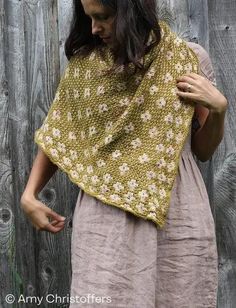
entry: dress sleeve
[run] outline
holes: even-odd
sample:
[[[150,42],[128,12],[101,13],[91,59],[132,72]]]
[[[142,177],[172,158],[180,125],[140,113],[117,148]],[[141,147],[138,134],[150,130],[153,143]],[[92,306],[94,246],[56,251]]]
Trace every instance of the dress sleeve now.
[[[216,80],[215,73],[213,67],[212,62],[207,51],[200,45],[192,42],[187,42],[187,44],[195,53],[198,56],[200,69],[201,75],[205,77],[211,81],[214,86],[216,86]]]

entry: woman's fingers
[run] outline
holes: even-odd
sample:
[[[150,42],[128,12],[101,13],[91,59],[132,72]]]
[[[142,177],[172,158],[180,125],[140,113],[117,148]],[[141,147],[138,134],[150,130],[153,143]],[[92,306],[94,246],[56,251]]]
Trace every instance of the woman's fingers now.
[[[65,224],[65,217],[62,216],[58,214],[51,209],[47,206],[39,201],[38,200],[34,207],[34,208],[35,209],[28,213],[28,215],[32,223],[38,232],[39,231],[46,231],[54,233],[56,233],[60,231],[64,228]]]
[[[193,101],[198,99],[198,95],[194,93],[189,92],[177,91],[176,90],[176,94],[185,99],[192,100],[193,100]]]
[[[177,89],[176,94],[186,101],[188,104],[191,100],[209,109],[210,110],[214,110],[218,112],[224,112],[227,107],[227,99],[223,95],[217,88],[212,85],[212,82],[204,77],[194,73],[190,73],[192,74],[187,74],[180,77],[176,79],[176,85]]]
[[[199,74],[193,73],[188,73],[186,74],[179,77],[178,76],[176,80],[177,80],[181,79],[180,80],[187,78],[191,81],[192,79],[192,81],[196,81],[200,79],[206,79],[206,78]]]
[[[180,89],[184,91],[188,91],[189,85],[191,85],[191,88],[190,93],[193,89],[194,91],[194,85],[191,84],[186,82],[179,82],[177,85],[178,89]]]
[[[53,226],[53,225],[49,223],[44,229],[46,231],[53,232],[51,233],[56,233],[62,230],[64,226],[65,225]]]
[[[48,226],[42,227],[38,227],[37,225],[36,230],[39,231],[45,231],[53,233],[57,233],[57,232],[61,231],[62,228],[60,226],[60,228],[52,226],[51,224],[46,225]]]
[[[59,221],[55,220],[49,223],[51,224],[51,225],[55,227],[63,227],[65,225],[65,221]]]
[[[54,233],[56,233],[60,231],[64,228],[65,225],[64,222],[56,222],[56,221],[53,223],[49,223],[51,222],[45,223],[42,225],[41,226],[37,225],[36,227],[37,231],[46,231]]]
[[[176,93],[182,100],[183,98],[183,102],[188,104],[189,105],[193,106],[191,107],[195,107],[195,106],[197,102],[197,95],[193,93],[180,91],[176,91]]]
[[[181,76],[176,79],[177,83],[183,82],[191,84],[195,84],[196,83],[196,79],[194,79],[188,76],[189,75],[183,75],[185,76]]]
[[[187,102],[194,106],[196,104],[192,102],[198,102],[200,97],[199,96],[199,87],[201,84],[203,80],[200,80],[203,78],[199,75],[194,73],[190,73],[179,77],[176,79],[176,83],[177,89],[176,94],[178,95]]]
[[[33,199],[33,201],[22,204],[22,207],[32,224],[36,229],[38,231],[46,231],[54,233],[56,233],[60,231],[64,228],[65,224],[65,220],[66,218],[62,216],[57,213],[40,201],[36,199]]]
[[[66,218],[58,214],[51,209],[47,207],[46,210],[46,212],[48,216],[49,217],[55,220],[60,221],[64,221]]]

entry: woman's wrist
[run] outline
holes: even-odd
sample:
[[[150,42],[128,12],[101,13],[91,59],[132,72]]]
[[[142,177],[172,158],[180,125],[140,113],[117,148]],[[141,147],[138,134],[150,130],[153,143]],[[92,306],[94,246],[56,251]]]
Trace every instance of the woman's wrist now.
[[[220,106],[221,107],[213,108],[209,111],[213,114],[218,115],[224,115],[227,109],[228,103],[226,99],[225,99]]]
[[[36,195],[35,195],[32,193],[23,193],[23,195],[22,195],[20,200],[21,208],[25,210],[26,210],[31,206],[33,205],[33,201],[34,202],[37,200]]]

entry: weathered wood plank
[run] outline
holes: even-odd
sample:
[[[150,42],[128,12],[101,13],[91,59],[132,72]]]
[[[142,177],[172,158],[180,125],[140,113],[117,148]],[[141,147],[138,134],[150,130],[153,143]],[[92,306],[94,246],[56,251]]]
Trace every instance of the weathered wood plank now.
[[[6,73],[8,84],[9,99],[7,108],[8,112],[7,120],[8,122],[6,134],[10,146],[8,149],[11,164],[10,166],[12,173],[12,183],[11,192],[8,196],[11,198],[9,206],[13,214],[14,223],[11,230],[12,238],[11,248],[9,252],[12,255],[10,265],[12,268],[12,276],[11,274],[12,283],[11,288],[4,292],[9,293],[14,292],[14,295],[18,297],[23,291],[26,282],[32,282],[27,285],[35,289],[35,273],[36,271],[34,259],[34,243],[32,235],[25,226],[25,219],[20,210],[19,205],[19,191],[23,185],[22,176],[25,176],[25,168],[27,165],[27,159],[32,150],[27,149],[28,139],[28,128],[26,122],[28,115],[27,111],[26,80],[25,57],[24,34],[24,23],[22,7],[22,3],[18,1],[10,1],[5,1],[4,5],[6,16],[6,27],[5,54],[6,52],[5,63]],[[30,267],[32,267],[32,273],[28,272]],[[17,307],[24,307],[20,303]],[[24,150],[28,152],[24,156]],[[18,173],[21,168],[21,175]]]
[[[221,169],[215,177],[214,186],[216,190],[214,201],[216,205],[216,221],[218,245],[219,257],[219,277],[218,300],[218,307],[226,308],[231,307],[235,307],[236,299],[236,291],[235,287],[236,275],[236,229],[235,225],[236,217],[236,152],[235,152],[228,155]]]
[[[0,141],[0,245],[0,299],[0,306],[5,308],[4,295],[13,291],[17,295],[21,294],[42,296],[51,293],[62,296],[69,293],[70,283],[70,251],[71,225],[58,235],[35,232],[19,207],[19,200],[27,180],[37,148],[33,142],[34,132],[42,123],[53,100],[60,78],[67,62],[64,53],[64,43],[68,34],[72,9],[72,0],[50,1],[32,0],[0,0]],[[235,202],[236,197],[235,176],[236,159],[235,155],[236,135],[235,117],[236,107],[235,101],[236,87],[234,80],[236,65],[235,55],[236,49],[236,3],[231,0],[222,2],[214,0],[159,0],[160,17],[168,21],[174,31],[185,39],[200,43],[209,53],[215,68],[218,86],[228,97],[230,104],[227,116],[225,138],[211,161],[200,166],[206,182],[214,216],[216,220],[218,245],[220,259],[219,294],[219,307],[234,307],[236,296],[234,285],[236,277],[236,266],[235,219],[236,215]],[[66,175],[58,172],[50,181],[40,195],[41,200],[60,214],[67,216],[72,214],[79,189],[69,181]],[[16,307],[26,307],[23,303]]]
[[[66,60],[64,46],[66,39],[69,34],[71,24],[70,21],[72,20],[73,6],[73,1],[71,0],[63,0],[58,3],[58,23],[59,35],[59,39],[60,47],[59,45],[60,55],[60,65],[61,63],[60,70],[60,71],[61,76],[63,72],[67,63],[67,58]]]
[[[6,1],[0,0],[0,236],[0,260],[1,258],[0,267],[0,306],[5,308],[6,306],[5,296],[13,290],[17,290],[21,284],[17,282],[16,256],[15,241],[15,214],[13,204],[14,196],[13,177],[14,169],[12,168],[11,149],[11,132],[9,129],[11,116],[9,110],[10,97],[9,76],[7,68],[8,64],[7,62],[8,56],[8,35],[7,20]]]
[[[207,1],[203,0],[196,1],[194,0],[189,0],[188,3],[188,15],[189,19],[190,37],[190,41],[192,41],[199,44],[204,47],[208,52],[209,50],[209,34],[208,13],[208,5]]]
[[[236,275],[236,244],[235,240],[236,236],[236,191],[235,187],[236,163],[236,159],[235,155],[236,151],[236,128],[235,124],[236,112],[236,105],[235,101],[236,93],[235,73],[236,69],[236,62],[235,58],[236,50],[236,28],[235,24],[236,16],[236,2],[231,0],[222,1],[211,0],[207,2],[209,7],[210,51],[216,73],[218,87],[221,89],[228,99],[229,105],[226,120],[224,140],[219,147],[212,160],[212,175],[208,180],[213,182],[213,191],[211,202],[215,204],[216,210],[216,229],[218,245],[219,259],[219,272],[218,307],[235,307],[236,299],[236,291],[235,287]]]
[[[9,103],[8,107],[9,115],[5,118],[8,123],[7,130],[8,136],[11,148],[9,161],[14,165],[8,167],[13,169],[13,187],[8,195],[10,199],[9,209],[13,207],[13,213],[16,218],[15,225],[11,224],[12,229],[10,234],[17,237],[12,239],[15,249],[12,261],[11,268],[12,283],[9,287],[5,286],[4,291],[14,291],[14,295],[19,296],[21,292],[25,295],[43,295],[57,291],[57,295],[63,295],[68,293],[70,278],[70,271],[61,271],[61,268],[70,268],[70,228],[56,236],[38,236],[20,209],[19,200],[26,182],[34,156],[36,148],[33,144],[33,137],[35,129],[40,125],[47,112],[53,98],[60,77],[59,70],[58,34],[57,29],[57,1],[26,1],[22,2],[10,0],[6,2],[7,28],[8,39],[5,48],[9,53],[6,61],[1,61],[7,68],[6,72],[9,80]],[[67,196],[71,196],[71,186],[62,174],[58,174],[40,195],[48,205],[58,212],[71,213],[71,199],[63,200]],[[56,248],[60,246],[60,255]],[[25,307],[25,304],[19,304],[19,307]],[[34,248],[39,246],[39,252]],[[8,172],[4,172],[4,179]],[[3,183],[0,189],[4,189]],[[62,196],[58,193],[62,191]]]
[[[30,128],[30,147],[36,149],[36,145],[33,144],[33,138],[35,130],[41,125],[54,98],[55,92],[60,79],[60,64],[59,45],[58,22],[58,3],[54,0],[48,1],[24,1],[25,23],[25,29],[27,29],[25,40],[27,47],[27,58],[31,66],[27,72],[28,80],[28,110],[30,111],[27,120],[32,119],[29,123],[34,124]],[[35,234],[35,240],[38,248],[37,255],[37,265],[38,267],[36,275],[37,281],[37,295],[44,296],[51,293],[63,296],[69,292],[70,280],[70,242],[71,228],[69,227],[62,232],[56,235],[43,233]],[[72,185],[64,174],[58,172],[43,190],[39,196],[44,203],[57,212],[63,215],[68,216],[71,211],[71,202],[73,202]],[[48,307],[51,303],[45,303],[43,307]],[[36,152],[30,158],[31,163]],[[67,270],[61,270],[62,268]]]
[[[173,31],[179,35],[179,36],[188,41],[190,37],[190,35],[188,25],[188,0],[162,0],[164,7],[166,6],[168,13],[169,11],[171,16],[170,25]]]
[[[227,115],[225,137],[214,159],[215,167],[218,171],[221,167],[224,161],[225,156],[235,150],[236,144],[236,130],[235,121],[236,109],[235,96],[236,90],[235,75],[236,61],[235,57],[236,47],[236,28],[235,24],[236,12],[236,5],[235,1],[228,0],[223,2],[213,1],[209,1],[209,16],[210,38],[210,50],[212,57],[213,64],[215,69],[218,87],[221,89],[228,99],[229,103]]]

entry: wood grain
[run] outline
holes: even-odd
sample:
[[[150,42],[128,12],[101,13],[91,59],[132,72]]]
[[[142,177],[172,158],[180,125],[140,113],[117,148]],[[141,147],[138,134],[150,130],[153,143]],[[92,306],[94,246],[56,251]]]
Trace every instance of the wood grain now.
[[[235,287],[236,275],[236,244],[235,240],[236,236],[236,201],[236,192],[235,188],[236,178],[236,125],[235,121],[236,115],[236,105],[235,101],[236,93],[235,73],[236,69],[236,62],[235,58],[236,52],[236,5],[235,1],[226,0],[224,2],[213,0],[208,1],[209,13],[209,43],[211,56],[216,73],[218,87],[222,90],[228,100],[229,104],[226,120],[224,139],[212,159],[211,168],[213,173],[209,176],[208,181],[213,183],[213,192],[211,195],[211,203],[215,203],[216,213],[216,228],[219,256],[219,286],[218,307],[235,307],[236,299],[236,291]]]
[[[40,127],[52,103],[60,78],[64,71],[67,61],[64,52],[64,43],[69,32],[72,13],[72,0],[44,0],[0,0],[0,147],[0,307],[9,307],[3,299],[7,293],[43,296],[50,293],[65,296],[69,293],[71,276],[70,249],[72,222],[70,221],[65,229],[57,235],[36,232],[20,209],[20,197],[27,182],[31,167],[38,148],[34,143],[34,131]],[[229,103],[229,109],[227,114],[224,139],[211,160],[206,163],[198,163],[206,184],[216,225],[219,259],[219,286],[218,307],[222,308],[234,307],[236,302],[235,282],[236,278],[236,185],[236,126],[235,122],[236,114],[236,85],[235,81],[236,61],[236,2],[231,0],[220,1],[212,0],[159,0],[157,4],[160,18],[166,20],[174,31],[184,39],[201,44],[209,53],[216,75],[218,88],[227,96]],[[71,183],[66,175],[58,171],[41,192],[39,196],[42,201],[55,211],[65,216],[72,217],[78,193],[78,187]],[[49,307],[66,307],[69,305],[57,304]],[[25,304],[19,304],[14,307],[26,307]],[[45,303],[44,307],[50,306]]]

